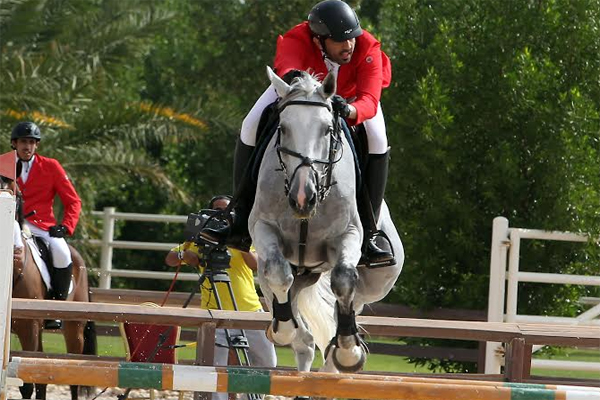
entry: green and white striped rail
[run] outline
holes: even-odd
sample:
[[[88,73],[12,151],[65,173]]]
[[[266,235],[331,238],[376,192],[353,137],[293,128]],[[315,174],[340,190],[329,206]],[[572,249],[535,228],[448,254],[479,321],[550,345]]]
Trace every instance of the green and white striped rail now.
[[[338,397],[368,399],[440,400],[600,400],[600,388],[577,386],[559,386],[430,378],[389,376],[358,374],[338,374],[311,372],[307,373],[230,367],[226,368],[199,366],[156,364],[122,362],[15,358],[8,365],[8,376],[28,382],[65,385],[70,384],[90,386],[209,392],[253,393],[292,396]]]

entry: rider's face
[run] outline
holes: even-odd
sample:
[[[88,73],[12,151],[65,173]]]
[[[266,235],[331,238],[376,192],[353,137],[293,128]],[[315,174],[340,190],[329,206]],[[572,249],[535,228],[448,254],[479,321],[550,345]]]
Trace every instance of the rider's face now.
[[[31,138],[20,138],[12,141],[12,146],[16,149],[18,157],[23,161],[27,161],[31,160],[37,149],[38,145],[38,140]]]
[[[340,42],[335,41],[330,38],[324,40],[325,46],[324,50],[328,58],[337,63],[341,65],[346,64],[350,62],[355,48],[356,39],[354,38]],[[318,39],[315,38],[317,45],[323,50]]]

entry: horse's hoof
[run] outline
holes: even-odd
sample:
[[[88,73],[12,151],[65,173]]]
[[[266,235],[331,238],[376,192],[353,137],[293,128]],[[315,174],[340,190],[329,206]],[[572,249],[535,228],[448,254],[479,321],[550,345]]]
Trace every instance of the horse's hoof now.
[[[354,373],[361,370],[366,362],[366,353],[361,346],[355,346],[350,349],[344,349],[333,346],[332,360],[335,366],[340,372],[349,373]]]
[[[292,342],[295,337],[296,333],[296,329],[292,321],[278,321],[278,330],[276,333],[273,328],[276,320],[272,320],[271,324],[267,328],[265,332],[267,339],[277,346],[284,346],[288,345]],[[291,324],[291,330],[287,329],[286,324]]]

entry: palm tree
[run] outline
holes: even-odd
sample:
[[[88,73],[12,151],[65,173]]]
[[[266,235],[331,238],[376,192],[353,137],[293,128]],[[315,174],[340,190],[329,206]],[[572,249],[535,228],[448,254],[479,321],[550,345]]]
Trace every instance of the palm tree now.
[[[84,203],[84,212],[78,228],[78,236],[84,238],[93,234],[93,225],[87,216],[106,192],[136,179],[161,189],[172,200],[187,201],[186,192],[172,181],[151,150],[157,146],[188,140],[200,141],[208,132],[231,129],[208,111],[197,110],[197,106],[186,106],[184,100],[179,112],[163,106],[143,103],[140,96],[140,78],[144,56],[157,33],[166,29],[174,14],[153,0],[141,2],[108,0],[7,0],[0,3],[0,116],[0,154],[10,150],[9,137],[12,126],[21,120],[33,120],[41,126],[43,137],[40,148],[42,154],[58,159],[70,175]]]

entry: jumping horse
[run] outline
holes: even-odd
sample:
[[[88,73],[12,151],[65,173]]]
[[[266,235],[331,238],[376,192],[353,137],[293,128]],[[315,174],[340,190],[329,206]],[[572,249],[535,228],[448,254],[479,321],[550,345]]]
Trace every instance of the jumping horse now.
[[[271,307],[272,321],[267,330],[268,337],[277,345],[290,345],[294,349],[298,371],[308,371],[313,363],[316,342],[325,359],[323,370],[334,372],[357,372],[366,363],[367,349],[360,336],[355,317],[365,305],[381,300],[393,287],[401,271],[404,260],[404,250],[386,204],[382,205],[378,226],[390,239],[377,245],[392,247],[396,264],[378,268],[358,267],[363,239],[363,232],[357,208],[357,178],[355,170],[355,159],[350,142],[342,130],[341,121],[332,110],[330,98],[336,93],[335,77],[329,73],[321,83],[314,77],[305,72],[288,85],[267,67],[269,78],[279,97],[278,104],[279,124],[266,149],[259,168],[255,202],[249,218],[249,228],[259,260],[258,277],[261,289]]]
[[[46,284],[34,258],[33,251],[38,251],[33,238],[23,236],[24,247],[22,257],[15,257],[13,265],[13,285],[12,298],[46,299],[48,295]],[[97,355],[96,332],[94,321],[83,322],[79,321],[63,321],[62,331],[66,344],[67,353]],[[42,331],[44,323],[43,319],[13,319],[11,329],[18,337],[23,351],[43,351]],[[75,248],[69,245],[73,262],[73,275],[71,289],[67,301],[90,302],[87,270],[82,257]],[[20,389],[21,394],[24,399],[31,399],[35,385],[36,399],[46,399],[46,384],[39,384],[25,383]],[[9,189],[17,194],[17,211],[16,215],[22,228],[23,217],[20,208],[20,196],[16,182],[0,176],[0,189]],[[79,395],[89,396],[93,389],[88,387],[71,386],[71,400],[77,400]]]

